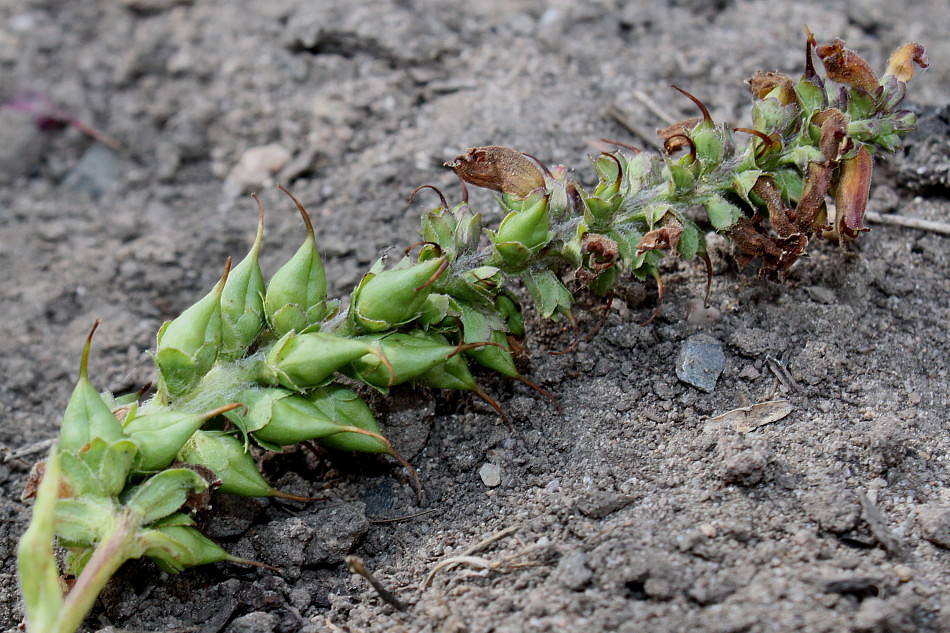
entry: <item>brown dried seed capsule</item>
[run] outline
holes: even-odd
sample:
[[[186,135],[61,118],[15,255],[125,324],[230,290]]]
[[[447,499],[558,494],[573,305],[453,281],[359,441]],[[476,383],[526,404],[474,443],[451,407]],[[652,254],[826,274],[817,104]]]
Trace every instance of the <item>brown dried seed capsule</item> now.
[[[464,181],[474,185],[508,194],[522,199],[533,191],[545,185],[544,176],[540,169],[522,153],[506,147],[494,146],[471,148],[467,153],[458,157],[453,161],[444,164],[449,167]]]

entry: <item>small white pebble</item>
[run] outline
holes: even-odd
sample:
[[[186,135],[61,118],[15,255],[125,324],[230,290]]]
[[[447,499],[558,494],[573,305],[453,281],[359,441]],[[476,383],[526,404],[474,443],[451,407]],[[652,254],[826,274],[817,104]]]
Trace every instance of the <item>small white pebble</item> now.
[[[501,484],[501,470],[499,466],[491,463],[486,463],[481,466],[478,472],[481,479],[485,485],[492,488]]]

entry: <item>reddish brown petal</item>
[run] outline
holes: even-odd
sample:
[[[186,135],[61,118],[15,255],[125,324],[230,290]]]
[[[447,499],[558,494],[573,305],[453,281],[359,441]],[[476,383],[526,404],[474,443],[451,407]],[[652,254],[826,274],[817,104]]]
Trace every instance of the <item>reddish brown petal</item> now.
[[[908,43],[896,49],[889,58],[884,76],[891,75],[896,77],[898,81],[905,82],[909,81],[913,75],[915,63],[922,68],[929,68],[929,62],[924,47],[917,43]]]
[[[783,200],[781,192],[771,176],[760,176],[757,180],[751,191],[761,198],[766,204],[768,211],[769,222],[773,230],[782,238],[799,232],[797,228],[791,221],[790,213]]]
[[[847,120],[842,112],[834,108],[829,108],[816,113],[811,121],[822,129],[819,144],[819,149],[828,161],[837,162],[840,158],[841,153],[844,148],[847,130]]]
[[[837,209],[839,236],[854,239],[860,232],[869,230],[863,226],[863,220],[869,197],[869,193],[873,164],[872,156],[863,144],[854,156],[841,162],[839,180],[836,187],[834,196]]]
[[[640,240],[637,247],[637,256],[649,250],[662,249],[667,248],[671,250],[675,250],[683,230],[682,226],[677,222],[671,222],[666,226],[650,231],[643,236]]]
[[[523,154],[509,148],[496,146],[472,148],[465,154],[444,165],[450,168],[464,181],[474,185],[508,194],[523,199],[531,192],[545,185],[544,175],[532,161]]]
[[[618,246],[615,241],[601,234],[585,233],[582,239],[581,248],[582,254],[590,254],[588,266],[591,270],[599,273],[610,268],[614,265],[619,254]]]
[[[823,63],[828,77],[833,81],[849,86],[862,88],[870,93],[874,91],[879,85],[878,80],[868,64],[854,51],[844,48],[844,42],[836,38],[831,45],[820,45],[815,48],[816,53]]]

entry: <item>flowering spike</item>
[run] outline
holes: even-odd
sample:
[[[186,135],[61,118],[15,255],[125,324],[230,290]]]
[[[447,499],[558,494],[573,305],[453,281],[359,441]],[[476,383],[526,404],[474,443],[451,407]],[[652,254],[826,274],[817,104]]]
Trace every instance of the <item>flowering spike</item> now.
[[[313,440],[331,448],[389,455],[405,467],[421,500],[419,476],[383,435],[371,411],[355,392],[333,382],[338,372],[384,392],[399,383],[472,391],[505,418],[504,410],[474,381],[471,361],[519,381],[558,403],[555,398],[518,372],[514,358],[523,352],[524,318],[509,286],[521,280],[540,318],[566,318],[574,332],[573,350],[580,337],[572,309],[575,298],[560,275],[570,268],[577,285],[608,297],[594,334],[603,323],[622,273],[657,282],[657,306],[644,326],[658,316],[666,292],[659,271],[661,258],[674,251],[683,258],[702,257],[708,272],[704,305],[709,301],[711,265],[693,209],[703,207],[712,226],[735,244],[740,263],[760,258],[759,275],[779,282],[816,234],[850,238],[862,231],[874,152],[892,152],[917,121],[911,112],[898,110],[915,66],[928,66],[923,47],[908,43],[892,55],[880,84],[865,63],[839,41],[820,47],[806,28],[806,74],[796,82],[777,73],[753,76],[752,130],[737,128],[756,137],[738,151],[728,129],[715,125],[703,103],[679,88],[703,113],[659,132],[668,153],[688,148],[691,157],[676,159],[634,151],[632,158],[613,151],[592,160],[598,183],[589,193],[561,165],[550,169],[529,155],[502,146],[477,147],[449,164],[460,177],[462,203],[451,208],[437,189],[440,199],[441,207],[422,214],[422,248],[414,261],[407,256],[388,271],[380,260],[352,291],[349,312],[334,319],[309,215],[291,194],[308,230],[304,244],[267,285],[263,301],[257,258],[263,236],[262,219],[250,254],[205,297],[160,330],[155,358],[160,373],[157,397],[139,407],[140,394],[115,398],[100,395],[88,380],[89,339],[85,344],[78,382],[65,412],[62,430],[19,561],[26,606],[32,627],[67,632],[77,629],[109,576],[127,559],[145,555],[170,572],[213,561],[241,562],[202,536],[179,506],[206,507],[210,479],[232,492],[290,497],[272,489],[261,477],[247,450],[251,438],[267,449]],[[469,209],[466,182],[497,191],[504,218],[487,247],[479,247],[482,216]],[[50,542],[54,532],[71,547],[66,571],[82,574],[66,599],[60,602]],[[811,61],[814,47],[832,79],[846,84],[826,90]],[[223,413],[245,441],[220,419],[206,432],[204,423]],[[834,196],[839,217],[828,219],[827,193]],[[187,469],[169,467],[177,456],[195,462]],[[57,499],[57,468],[62,469],[62,499]],[[233,399],[242,402],[200,411]]]

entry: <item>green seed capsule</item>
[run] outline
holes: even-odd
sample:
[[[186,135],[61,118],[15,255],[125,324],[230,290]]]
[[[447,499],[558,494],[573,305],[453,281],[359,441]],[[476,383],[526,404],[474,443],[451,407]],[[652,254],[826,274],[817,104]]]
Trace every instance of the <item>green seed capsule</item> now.
[[[179,573],[186,568],[219,562],[237,560],[212,541],[204,536],[194,527],[186,526],[165,526],[143,531],[137,540],[144,551],[143,555],[155,562],[166,573]]]
[[[353,323],[361,330],[367,332],[381,332],[407,323],[418,317],[432,289],[431,284],[447,266],[447,260],[444,256],[416,264],[381,272],[377,274],[367,273],[352,294],[350,314]]]
[[[212,470],[221,483],[218,489],[224,493],[248,497],[275,497],[297,499],[303,498],[278,491],[269,485],[261,475],[252,456],[246,449],[244,442],[234,436],[218,432],[197,431],[182,448],[178,456],[181,462],[204,466]]]
[[[383,365],[387,362],[372,342],[355,338],[347,338],[326,332],[311,332],[302,334],[289,334],[279,341],[269,350],[259,371],[261,381],[274,385],[279,384],[296,391],[319,386],[333,375],[351,362],[363,356],[376,354]]]
[[[345,372],[352,377],[378,389],[384,390],[391,386],[405,383],[417,379],[437,365],[444,363],[459,350],[458,346],[439,342],[423,332],[405,333],[399,332],[381,335],[367,335],[358,338],[368,344],[378,344],[382,352],[381,356],[389,361],[391,367],[384,366],[380,356],[369,354],[353,361]]]
[[[515,366],[507,341],[506,335],[503,330],[504,324],[498,317],[484,313],[466,304],[460,304],[460,308],[464,339],[465,342],[489,341],[497,344],[497,346],[486,346],[465,351],[465,355],[473,359],[483,366],[509,377],[515,378],[520,376]],[[502,295],[498,299],[511,300]]]
[[[720,165],[726,143],[725,133],[719,126],[701,124],[689,135],[694,145],[697,157],[704,171],[711,167],[716,167]]]
[[[160,470],[172,463],[178,453],[191,436],[208,420],[239,406],[238,404],[233,404],[203,413],[194,413],[163,410],[138,416],[129,421],[124,429],[129,438],[135,441],[139,447],[135,462],[135,469],[140,472],[152,472]]]
[[[243,430],[252,434],[256,440],[267,446],[284,446],[297,444],[309,440],[324,437],[349,430],[358,432],[359,429],[337,423],[309,400],[304,397],[283,389],[274,388],[249,390],[239,394],[238,399],[247,406],[246,416],[240,408],[229,412],[226,416]]]
[[[520,265],[549,242],[552,236],[550,232],[550,218],[547,195],[542,188],[533,192],[520,203],[520,210],[509,213],[503,220],[494,235],[490,235],[497,253],[505,263],[514,266]]]
[[[456,214],[457,220],[454,233],[455,239],[455,250],[458,255],[474,253],[478,248],[482,230],[482,219],[481,214],[473,214],[471,210],[467,204],[463,203],[452,212]]]
[[[135,489],[125,508],[139,517],[140,524],[146,525],[176,512],[187,500],[190,494],[206,490],[209,484],[202,477],[192,470],[184,468],[174,468],[165,470],[148,478],[145,482]]]
[[[337,450],[388,454],[392,453],[392,447],[384,438],[376,420],[369,408],[356,392],[336,383],[333,383],[314,391],[307,396],[308,400],[327,417],[343,425],[359,428],[372,434],[342,433],[322,437],[317,440],[321,445]]]
[[[157,339],[157,351],[154,358],[159,371],[160,382],[159,389],[172,396],[181,396],[191,391],[210,369],[216,360],[222,337],[221,296],[231,267],[229,260],[222,278],[211,292],[172,321],[165,323],[159,331]]]
[[[81,359],[79,377],[65,411],[57,445],[60,451],[77,451],[97,438],[110,442],[121,439],[124,435],[121,426],[104,400],[88,379],[88,361],[92,337],[98,325],[98,321],[90,332],[84,346]]]
[[[222,319],[220,359],[229,360],[240,358],[257,338],[264,324],[264,314],[263,301],[264,283],[258,259],[263,237],[263,219],[261,215],[255,241],[249,253],[230,274],[221,295],[221,315]]]
[[[292,332],[302,332],[320,323],[329,314],[326,299],[326,274],[316,244],[312,224],[308,215],[302,205],[291,195],[306,224],[307,236],[304,242],[293,257],[276,272],[268,283],[263,303],[265,314],[272,330],[279,336]]]

